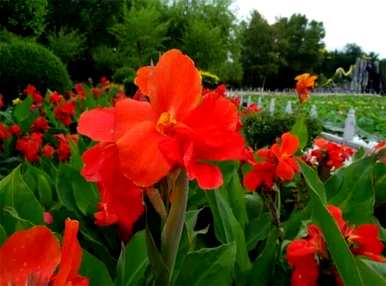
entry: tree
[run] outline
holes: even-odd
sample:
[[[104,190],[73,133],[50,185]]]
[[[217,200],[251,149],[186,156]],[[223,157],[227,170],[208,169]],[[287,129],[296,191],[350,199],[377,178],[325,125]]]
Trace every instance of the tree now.
[[[277,83],[279,87],[293,87],[293,78],[297,75],[306,72],[314,72],[322,60],[322,52],[324,48],[324,44],[323,39],[325,35],[324,27],[322,22],[310,21],[309,22],[305,15],[295,14],[288,18],[280,18],[273,26],[274,36],[274,40],[277,46],[277,50],[280,62],[280,66],[277,79]]]
[[[253,11],[249,23],[243,23],[241,60],[243,69],[243,84],[248,86],[261,87],[265,85],[266,80],[268,80],[277,73],[279,66],[278,55],[274,48],[275,46],[274,39],[272,36],[272,29],[268,23],[257,11]]]

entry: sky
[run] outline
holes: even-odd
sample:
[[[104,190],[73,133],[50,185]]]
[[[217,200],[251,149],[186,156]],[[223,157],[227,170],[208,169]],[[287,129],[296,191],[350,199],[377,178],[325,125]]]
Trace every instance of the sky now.
[[[288,17],[295,13],[305,14],[308,19],[312,19],[323,22],[326,32],[325,42],[327,49],[340,49],[347,43],[355,43],[362,47],[364,51],[368,52],[373,51],[379,54],[381,58],[386,58],[386,0],[321,0],[317,1],[303,0],[234,0],[233,9],[240,18],[247,19],[251,11],[255,9],[266,18],[269,23],[274,23],[277,17]]]

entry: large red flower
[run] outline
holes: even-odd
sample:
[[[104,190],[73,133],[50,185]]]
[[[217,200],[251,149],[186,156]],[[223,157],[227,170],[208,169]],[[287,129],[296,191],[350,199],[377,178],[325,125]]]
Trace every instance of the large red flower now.
[[[50,283],[55,286],[63,286],[67,285],[80,286],[88,286],[88,279],[79,275],[78,273],[81,261],[82,251],[77,240],[77,236],[79,225],[78,221],[72,220],[66,220],[63,241],[63,245],[61,250],[59,242],[53,233],[46,226],[36,226],[26,230],[16,232],[8,238],[0,248],[0,285],[13,285],[17,286],[32,285],[47,285]],[[58,267],[57,273],[55,273]]]
[[[156,67],[146,67],[139,69],[135,82],[138,86],[141,93],[148,97],[149,102],[127,99],[119,100],[113,109],[98,109],[87,112],[81,116],[78,129],[80,133],[88,136],[97,141],[115,143],[118,149],[118,156],[122,174],[139,186],[146,187],[152,185],[168,174],[170,170],[177,166],[181,166],[185,168],[190,179],[196,179],[201,188],[207,189],[219,187],[223,181],[220,169],[209,161],[217,161],[237,159],[242,157],[244,141],[237,129],[239,119],[236,108],[230,101],[223,97],[212,94],[202,96],[201,78],[191,59],[184,55],[179,50],[172,50],[162,55]]]
[[[271,189],[276,178],[280,179],[282,181],[291,181],[296,173],[300,171],[294,155],[299,147],[299,141],[297,137],[287,132],[282,135],[280,144],[275,143],[269,149],[265,148],[257,151],[256,156],[260,160],[254,161],[249,160],[252,170],[247,173],[244,178],[244,184],[251,192],[262,186],[264,186]]]

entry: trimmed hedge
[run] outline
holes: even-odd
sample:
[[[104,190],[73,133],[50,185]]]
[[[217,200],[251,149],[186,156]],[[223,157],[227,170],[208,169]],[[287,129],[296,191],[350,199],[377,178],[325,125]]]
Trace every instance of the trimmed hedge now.
[[[276,139],[280,137],[285,132],[290,131],[296,120],[296,116],[283,113],[276,113],[273,115],[267,112],[260,112],[245,116],[243,119],[243,132],[249,146],[253,147],[255,150],[274,143]],[[323,127],[321,121],[317,119],[307,118],[306,122],[309,136],[309,143],[322,132]]]
[[[60,92],[64,92],[72,88],[72,83],[68,73],[64,65],[59,58],[47,49],[37,43],[17,40],[0,46],[0,91],[8,100],[18,96],[28,84],[34,84],[43,94],[49,88]]]

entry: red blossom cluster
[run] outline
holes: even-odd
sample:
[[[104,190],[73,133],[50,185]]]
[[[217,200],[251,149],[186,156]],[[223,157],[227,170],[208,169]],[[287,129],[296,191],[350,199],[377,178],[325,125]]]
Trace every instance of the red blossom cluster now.
[[[308,73],[304,73],[295,77],[296,83],[295,89],[297,93],[300,103],[303,103],[309,100],[310,93],[315,86],[315,82],[318,76],[314,76]]]
[[[297,137],[287,132],[282,135],[280,144],[276,143],[269,148],[260,149],[254,155],[251,151],[247,152],[247,160],[246,160],[252,169],[244,176],[244,184],[249,191],[254,191],[260,187],[264,187],[268,189],[272,189],[275,180],[286,181],[292,180],[295,174],[299,172],[299,167],[295,158],[295,154],[299,147],[299,141]]]
[[[331,171],[339,168],[343,166],[344,162],[350,158],[354,154],[354,150],[347,146],[341,144],[337,144],[321,138],[317,138],[314,142],[314,148],[309,152],[305,158],[306,162],[312,165],[316,165],[326,167]]]
[[[323,234],[319,227],[311,223],[308,227],[308,234],[306,238],[298,239],[291,242],[287,248],[286,255],[288,263],[293,269],[291,281],[291,285],[296,286],[311,285],[317,285],[318,278],[320,274],[320,266],[322,262],[331,262],[330,256],[328,252]],[[381,255],[383,251],[384,246],[380,239],[380,231],[378,226],[373,224],[364,224],[356,226],[350,225],[344,220],[341,209],[333,205],[328,205],[327,208],[337,225],[343,236],[347,242],[353,254],[358,255],[365,256],[372,260],[380,262],[386,262],[386,258]],[[335,276],[338,285],[343,285],[341,280],[335,268],[331,268],[330,273]]]
[[[35,86],[30,84],[24,89],[23,93],[27,96],[31,96],[33,100],[33,108],[36,109],[37,109],[42,106],[42,104],[44,100],[43,96],[40,93],[36,88]]]
[[[64,286],[74,285],[75,286],[89,286],[89,279],[79,274],[82,257],[82,250],[78,241],[77,236],[79,229],[79,221],[67,219],[65,222],[65,228],[63,238],[62,247],[54,234],[45,226],[35,226],[29,229],[16,232],[5,241],[0,248],[0,285],[41,285]]]
[[[54,109],[54,114],[56,119],[63,123],[65,126],[69,126],[72,122],[75,115],[75,110],[76,104],[75,106],[75,101],[69,101],[63,101],[57,105]]]

